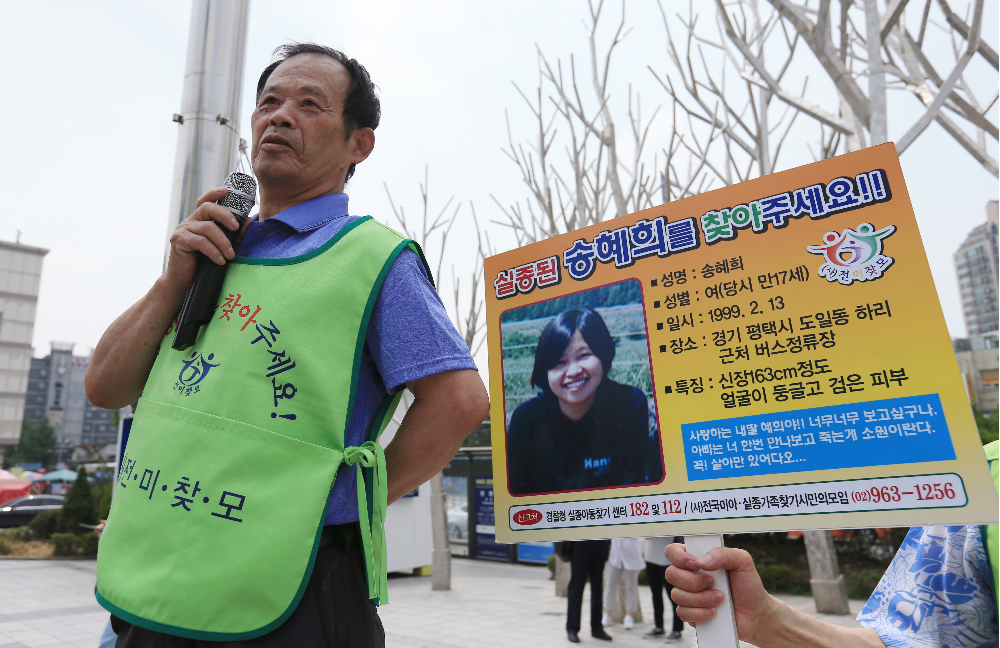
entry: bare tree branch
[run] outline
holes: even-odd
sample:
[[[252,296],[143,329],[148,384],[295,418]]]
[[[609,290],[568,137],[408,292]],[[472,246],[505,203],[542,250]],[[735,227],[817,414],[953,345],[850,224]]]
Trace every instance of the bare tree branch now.
[[[483,264],[485,257],[494,254],[481,229],[473,206],[470,202],[477,243],[468,292],[463,294],[461,282],[452,264],[452,290],[455,307],[453,315],[456,328],[474,354],[480,347],[485,337],[484,305],[483,284]],[[441,270],[448,244],[448,237],[459,215],[461,204],[456,205],[450,217],[445,216],[455,196],[450,197],[435,217],[431,217],[429,206],[429,167],[425,165],[425,180],[420,186],[423,209],[423,216],[419,230],[407,219],[403,205],[397,207],[391,196],[388,186],[384,183],[385,190],[398,225],[403,234],[417,242],[425,252],[425,258],[429,261],[435,258],[430,249],[436,249],[436,262],[437,270],[434,274],[435,286],[441,293],[442,279]]]

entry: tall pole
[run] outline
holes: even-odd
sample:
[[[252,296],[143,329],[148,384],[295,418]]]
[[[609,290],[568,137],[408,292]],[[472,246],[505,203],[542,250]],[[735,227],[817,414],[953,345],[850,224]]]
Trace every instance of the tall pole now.
[[[432,591],[451,590],[451,553],[448,532],[446,505],[446,494],[443,487],[443,473],[440,472],[430,479],[431,491],[431,514],[433,547],[432,560]]]
[[[249,0],[193,0],[192,6],[181,109],[173,118],[179,127],[170,211],[168,216],[166,250],[169,251],[169,238],[176,226],[194,211],[198,197],[210,188],[221,186],[227,175],[235,169],[238,159],[241,96],[249,9]]]

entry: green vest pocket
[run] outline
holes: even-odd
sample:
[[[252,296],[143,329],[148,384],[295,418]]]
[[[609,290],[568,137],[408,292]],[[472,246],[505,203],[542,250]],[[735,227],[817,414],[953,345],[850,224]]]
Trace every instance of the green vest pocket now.
[[[310,574],[323,522],[326,500],[343,457],[340,452],[271,432],[262,428],[143,398],[119,475],[114,504],[98,553],[98,598],[112,613],[136,625],[185,637],[213,640],[237,640],[262,635],[279,625],[295,608]]]

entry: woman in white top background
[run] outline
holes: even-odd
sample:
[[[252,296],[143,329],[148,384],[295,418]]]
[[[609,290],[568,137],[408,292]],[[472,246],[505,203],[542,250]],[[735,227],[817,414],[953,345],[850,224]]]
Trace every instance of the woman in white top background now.
[[[606,568],[607,583],[604,595],[604,606],[602,622],[605,627],[612,625],[611,610],[614,606],[615,597],[618,591],[620,579],[624,577],[625,581],[625,614],[623,624],[626,630],[634,628],[634,615],[638,608],[638,580],[639,572],[646,567],[638,538],[616,538],[611,540],[611,546]]]

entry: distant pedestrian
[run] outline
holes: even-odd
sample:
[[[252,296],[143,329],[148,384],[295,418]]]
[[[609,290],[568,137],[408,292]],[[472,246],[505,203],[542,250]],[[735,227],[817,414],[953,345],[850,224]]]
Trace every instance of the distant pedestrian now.
[[[581,625],[582,602],[584,589],[589,575],[591,586],[591,633],[594,638],[611,641],[612,639],[603,628],[601,621],[602,582],[604,567],[609,555],[610,542],[606,540],[588,540],[569,543],[570,551],[571,576],[567,591],[568,605],[566,630],[570,642],[579,643],[578,635]]]
[[[101,635],[98,648],[114,648],[117,641],[117,635],[114,631],[109,618],[104,628]]]
[[[645,636],[656,637],[665,635],[664,618],[663,589],[666,588],[666,594],[671,603],[673,611],[673,621],[671,633],[666,636],[666,641],[672,643],[680,640],[683,629],[683,622],[676,614],[677,604],[669,597],[674,586],[665,580],[665,570],[670,564],[664,556],[664,550],[667,545],[673,542],[682,542],[682,539],[673,537],[655,537],[648,539],[645,549],[645,557],[647,578],[652,595],[654,614],[654,628],[648,632]]]
[[[613,607],[621,579],[624,578],[625,588],[625,614],[623,622],[625,630],[631,630],[634,626],[634,616],[638,609],[638,574],[645,566],[638,538],[617,538],[612,540],[607,567],[607,589],[605,593],[604,614],[602,621],[603,627],[612,625],[611,611]]]

